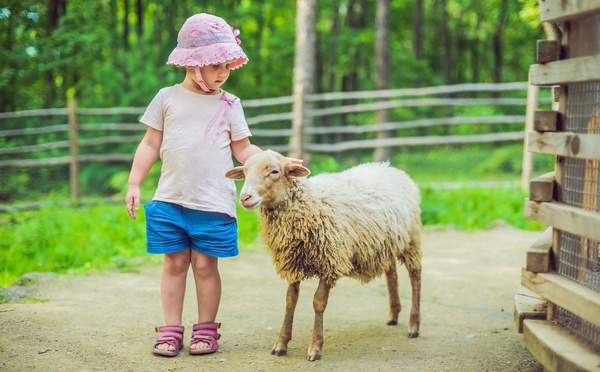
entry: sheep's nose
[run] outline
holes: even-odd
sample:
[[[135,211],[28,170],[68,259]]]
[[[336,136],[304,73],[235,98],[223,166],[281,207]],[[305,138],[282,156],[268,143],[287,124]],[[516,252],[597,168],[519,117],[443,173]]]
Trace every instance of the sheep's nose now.
[[[251,195],[244,193],[243,192],[240,196],[240,200],[243,202],[244,202],[250,199],[251,197]]]

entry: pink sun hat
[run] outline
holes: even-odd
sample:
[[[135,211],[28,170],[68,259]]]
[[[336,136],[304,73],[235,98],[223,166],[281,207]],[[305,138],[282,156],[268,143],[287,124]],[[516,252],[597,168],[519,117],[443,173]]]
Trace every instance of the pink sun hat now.
[[[194,67],[200,67],[208,65],[217,65],[227,61],[234,60],[230,65],[230,69],[236,69],[242,66],[248,62],[248,58],[240,46],[241,42],[238,36],[240,31],[230,26],[224,19],[210,14],[202,13],[189,17],[184,23],[178,34],[178,45],[169,56],[167,63],[172,65]]]

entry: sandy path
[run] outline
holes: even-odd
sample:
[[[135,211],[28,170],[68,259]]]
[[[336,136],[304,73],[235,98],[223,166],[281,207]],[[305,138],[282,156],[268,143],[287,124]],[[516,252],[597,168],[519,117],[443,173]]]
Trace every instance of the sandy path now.
[[[525,232],[510,228],[500,228],[490,231],[469,232],[425,230],[423,238],[424,263],[421,333],[418,339],[405,338],[410,296],[408,278],[404,268],[399,269],[403,308],[398,326],[386,326],[387,302],[385,283],[382,277],[366,286],[348,279],[341,280],[332,292],[325,316],[325,342],[322,361],[306,362],[306,350],[312,324],[312,297],[317,281],[308,281],[301,286],[301,296],[296,314],[294,334],[287,357],[270,356],[282,320],[286,284],[275,274],[266,251],[245,252],[237,258],[222,260],[220,266],[223,283],[223,297],[218,320],[223,323],[219,352],[209,356],[191,357],[185,348],[177,358],[161,358],[150,354],[154,337],[153,326],[161,323],[162,315],[159,298],[160,266],[143,267],[139,273],[101,273],[59,276],[34,286],[36,295],[49,301],[34,303],[15,303],[0,305],[0,371],[284,371],[310,369],[345,371],[543,371],[524,346],[513,322],[513,296],[518,285],[527,247],[540,235],[536,232]],[[194,314],[193,282],[190,277],[184,317],[187,326],[185,342],[187,347]]]

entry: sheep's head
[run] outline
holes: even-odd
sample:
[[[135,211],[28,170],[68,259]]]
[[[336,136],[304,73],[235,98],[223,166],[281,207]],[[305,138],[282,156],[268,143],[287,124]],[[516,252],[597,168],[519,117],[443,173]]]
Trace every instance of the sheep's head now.
[[[310,174],[310,170],[299,164],[294,163],[289,159],[276,152],[267,150],[250,157],[243,166],[236,167],[229,170],[225,175],[228,178],[236,180],[245,180],[245,181],[240,193],[240,204],[246,209],[250,210],[255,209],[261,205],[269,209],[274,209],[288,193],[293,178],[306,176]]]

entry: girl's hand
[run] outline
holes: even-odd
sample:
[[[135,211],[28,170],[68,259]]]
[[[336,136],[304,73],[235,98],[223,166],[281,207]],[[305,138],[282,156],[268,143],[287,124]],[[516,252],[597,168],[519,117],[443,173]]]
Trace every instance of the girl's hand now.
[[[301,164],[303,163],[303,159],[300,159],[288,157],[288,158],[292,163]]]
[[[131,219],[137,219],[135,211],[139,209],[140,205],[140,201],[141,195],[139,186],[130,185],[127,192],[125,199],[126,208],[129,215]]]

